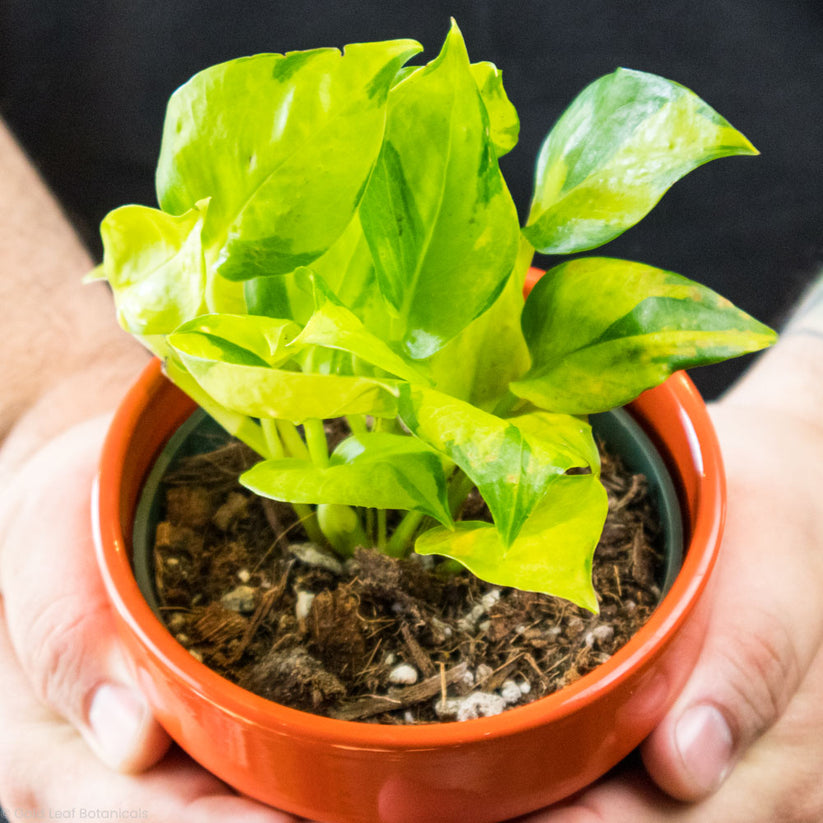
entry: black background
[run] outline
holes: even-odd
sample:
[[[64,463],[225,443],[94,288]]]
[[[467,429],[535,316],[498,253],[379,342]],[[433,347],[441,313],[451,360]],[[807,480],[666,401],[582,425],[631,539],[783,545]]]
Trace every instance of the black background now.
[[[595,78],[620,66],[656,72],[689,86],[750,138],[763,154],[757,158],[730,158],[702,167],[674,186],[650,217],[602,251],[680,272],[711,286],[766,322],[776,324],[823,261],[823,6],[820,0],[728,0],[685,2],[604,0],[496,2],[486,0],[268,3],[263,0],[2,0],[0,7],[0,111],[37,164],[95,255],[100,251],[95,226],[108,210],[128,201],[154,205],[153,178],[165,104],[170,93],[196,71],[217,61],[260,51],[282,51],[398,37],[417,38],[425,48],[422,61],[436,56],[453,15],[462,29],[472,60],[492,60],[502,69],[507,90],[521,117],[521,144],[500,163],[522,215],[530,200],[533,163],[543,136],[578,91]],[[699,369],[692,375],[707,396],[718,394],[746,362]]]

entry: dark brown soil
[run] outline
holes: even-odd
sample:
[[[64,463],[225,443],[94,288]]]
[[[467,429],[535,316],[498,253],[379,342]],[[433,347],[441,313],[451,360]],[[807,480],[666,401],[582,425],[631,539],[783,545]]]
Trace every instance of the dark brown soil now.
[[[347,563],[308,544],[290,507],[255,497],[237,485],[236,477],[254,458],[243,446],[231,445],[212,454],[188,459],[167,481],[166,519],[158,525],[154,560],[157,593],[168,629],[190,653],[227,678],[262,696],[301,709],[338,718],[387,723],[420,723],[471,718],[534,700],[567,685],[609,658],[639,629],[659,601],[660,558],[655,516],[643,477],[627,475],[610,457],[604,455],[603,478],[609,493],[610,513],[595,559],[594,575],[601,611],[597,616],[557,598],[491,586],[466,573],[444,574],[429,559],[416,556],[397,561],[370,550],[360,550]]]

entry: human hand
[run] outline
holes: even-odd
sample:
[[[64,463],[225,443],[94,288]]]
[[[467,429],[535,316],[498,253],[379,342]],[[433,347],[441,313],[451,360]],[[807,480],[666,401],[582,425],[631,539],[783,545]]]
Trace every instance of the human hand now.
[[[820,605],[823,571],[823,439],[819,406],[805,419],[781,407],[778,396],[769,400],[750,390],[713,407],[712,413],[725,458],[729,498],[725,537],[716,572],[701,606],[708,611],[708,633],[699,661],[678,700],[641,749],[645,770],[638,763],[621,769],[567,803],[527,818],[530,823],[663,823],[772,823],[776,820],[809,823],[823,820],[823,632],[823,610]]]
[[[0,493],[0,591],[3,616],[0,620],[0,803],[11,818],[52,815],[80,817],[81,811],[117,810],[120,819],[159,821],[231,821],[239,823],[286,823],[294,818],[239,797],[178,750],[165,754],[170,742],[134,685],[119,650],[114,625],[95,563],[90,526],[90,492],[107,419],[101,417],[78,425],[50,441],[15,472]]]

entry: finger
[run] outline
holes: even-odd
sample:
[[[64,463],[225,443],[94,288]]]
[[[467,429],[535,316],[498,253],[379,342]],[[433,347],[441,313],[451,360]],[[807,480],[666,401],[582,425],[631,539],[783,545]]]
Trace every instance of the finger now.
[[[35,693],[54,711],[71,721],[102,760],[111,767],[123,771],[140,771],[160,759],[168,746],[168,738],[155,721],[142,694],[135,688],[122,658],[111,614],[94,558],[90,521],[90,493],[106,422],[98,418],[76,426],[48,444],[23,466],[5,497],[2,542],[0,546],[0,589],[3,593],[8,626],[16,653]]]
[[[818,655],[803,683],[779,721],[744,754],[739,764],[719,791],[701,802],[688,804],[676,801],[661,791],[636,763],[634,768],[621,770],[569,802],[526,818],[522,823],[715,823],[773,823],[778,820],[805,823],[823,819],[823,787],[819,778],[823,765],[823,702],[819,699],[823,688],[823,655]]]
[[[695,669],[673,708],[642,747],[647,769],[659,786],[676,798],[693,801],[716,790],[745,751],[780,717],[804,676],[823,636],[823,619],[817,602],[823,576],[815,547],[823,544],[823,534],[811,499],[822,483],[823,449],[800,457],[793,443],[806,441],[812,449],[816,438],[802,438],[779,423],[764,429],[763,418],[730,409],[717,409],[714,414],[727,457],[729,502],[727,527],[718,567],[708,595],[711,605],[707,639]],[[786,454],[795,456],[792,474],[788,477],[780,462]]]
[[[176,749],[157,765],[142,775],[114,774],[93,755],[75,729],[44,706],[33,694],[16,660],[4,624],[0,619],[0,802],[10,819],[95,819],[142,820],[148,823],[176,823],[182,820],[193,823],[296,823],[293,817],[235,795],[223,784]]]

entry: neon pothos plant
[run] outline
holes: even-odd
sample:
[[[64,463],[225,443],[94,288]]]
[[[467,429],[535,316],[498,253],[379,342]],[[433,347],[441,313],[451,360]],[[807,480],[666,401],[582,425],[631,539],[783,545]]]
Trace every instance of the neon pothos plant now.
[[[404,66],[422,47],[406,40],[249,57],[206,68],[173,94],[168,107],[156,179],[159,210],[129,204],[108,214],[101,226],[105,257],[98,271],[113,287],[120,323],[163,360],[169,377],[263,459],[240,479],[256,493],[295,505],[311,538],[345,554],[366,543],[399,557],[411,551],[450,558],[493,583],[555,594],[596,610],[590,566],[608,507],[587,415],[626,403],[680,368],[717,361],[771,345],[775,334],[710,290],[671,272],[608,257],[576,257],[549,270],[523,302],[524,278],[535,250],[568,255],[601,246],[639,221],[679,177],[715,157],[757,153],[749,141],[688,89],[655,75],[621,69],[588,85],[552,129],[539,152],[531,213],[523,230],[497,161],[516,144],[519,121],[494,64],[470,62],[459,29],[453,23],[439,56],[424,66]],[[494,523],[459,521],[462,503],[475,486],[489,507]],[[329,454],[323,420],[344,417],[352,434]],[[403,513],[391,534],[386,524],[390,509]]]

